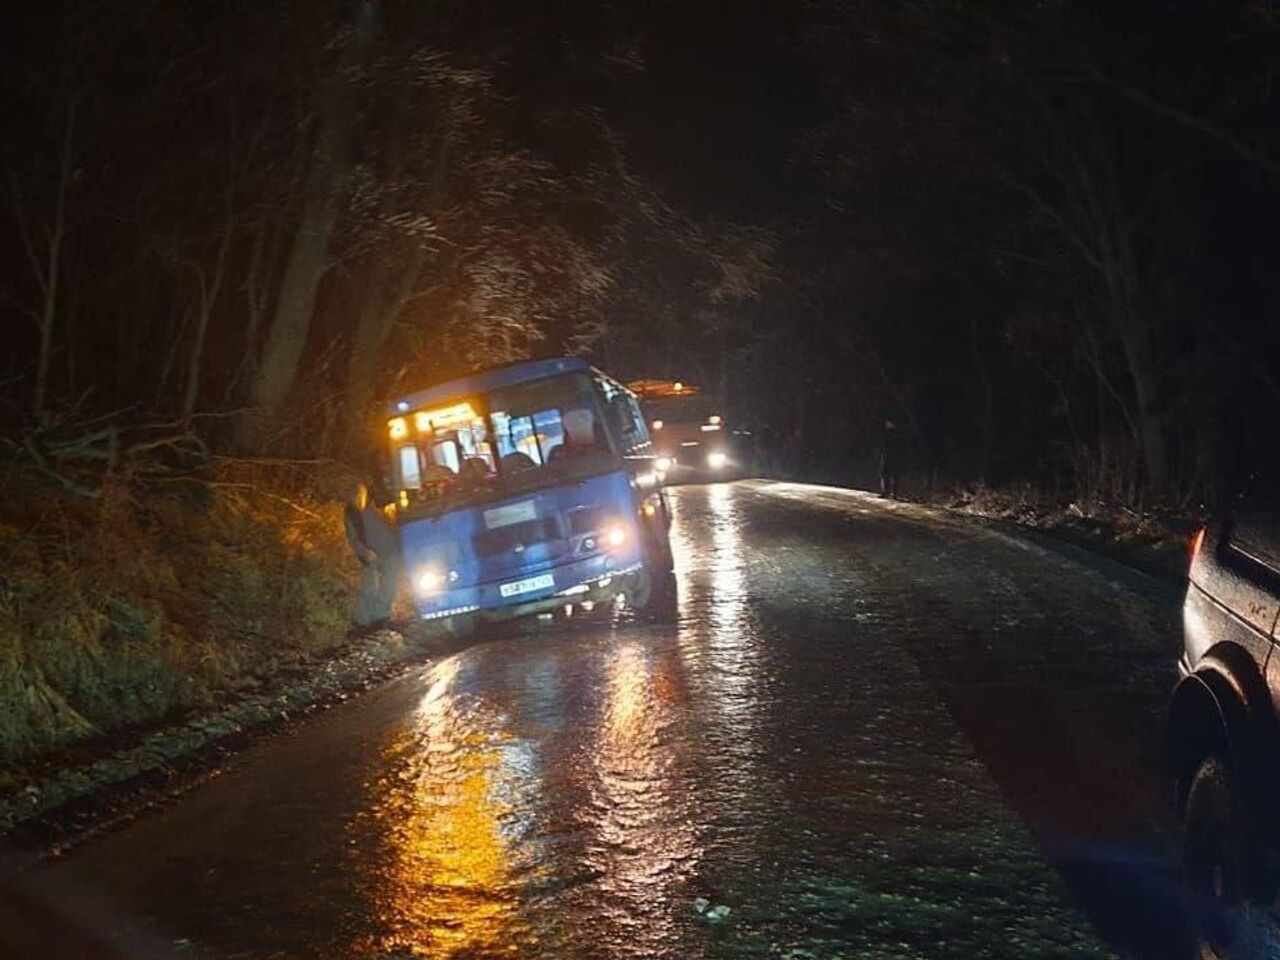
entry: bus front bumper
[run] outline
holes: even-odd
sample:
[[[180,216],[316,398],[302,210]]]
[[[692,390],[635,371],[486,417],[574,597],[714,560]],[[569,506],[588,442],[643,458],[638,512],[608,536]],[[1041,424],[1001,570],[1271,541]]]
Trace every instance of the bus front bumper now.
[[[603,554],[505,580],[446,590],[428,597],[415,597],[415,603],[419,616],[425,620],[437,620],[455,617],[473,616],[489,620],[505,619],[550,611],[585,601],[598,602],[610,599],[627,590],[642,566],[637,558]]]

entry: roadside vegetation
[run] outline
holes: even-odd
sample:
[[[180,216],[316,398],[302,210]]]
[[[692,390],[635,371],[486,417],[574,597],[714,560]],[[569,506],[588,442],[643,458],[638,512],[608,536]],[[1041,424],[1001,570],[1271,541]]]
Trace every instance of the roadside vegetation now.
[[[27,462],[12,459],[0,464],[0,767],[70,744],[177,718],[249,689],[285,667],[334,649],[345,641],[355,570],[343,537],[340,505],[334,496],[322,496],[314,471],[225,462],[179,472],[150,465],[147,478],[109,473],[94,488],[77,491]]]
[[[1122,504],[1085,500],[1064,500],[1047,495],[1029,483],[994,489],[981,486],[969,487],[930,497],[928,502],[959,512],[986,519],[1002,521],[1046,533],[1127,564],[1168,583],[1181,585],[1185,579],[1188,565],[1188,540],[1200,518],[1189,513],[1141,512]]]

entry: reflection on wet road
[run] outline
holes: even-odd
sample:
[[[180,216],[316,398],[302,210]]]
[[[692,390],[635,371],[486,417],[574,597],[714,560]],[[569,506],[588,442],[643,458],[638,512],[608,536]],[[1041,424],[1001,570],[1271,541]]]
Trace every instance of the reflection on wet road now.
[[[50,877],[78,876],[105,892],[125,914],[144,917],[188,955],[224,957],[667,957],[734,956],[910,958],[1167,956],[1169,932],[1147,915],[1168,907],[1148,755],[1176,638],[1176,608],[1157,592],[1000,533],[855,494],[787,484],[747,483],[674,490],[679,612],[672,624],[602,618],[554,629],[526,628],[481,643],[248,751],[221,777],[168,809],[80,849]]]

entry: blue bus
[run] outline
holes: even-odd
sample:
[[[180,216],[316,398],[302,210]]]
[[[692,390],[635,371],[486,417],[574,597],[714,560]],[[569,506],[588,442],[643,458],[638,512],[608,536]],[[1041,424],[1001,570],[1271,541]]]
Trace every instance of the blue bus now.
[[[579,358],[558,358],[509,364],[441,384],[393,400],[387,409],[388,477],[396,494],[395,511],[407,580],[419,615],[464,633],[479,619],[504,619],[624,596],[632,607],[647,608],[664,592],[672,567],[669,506],[656,470],[648,428],[633,392]]]

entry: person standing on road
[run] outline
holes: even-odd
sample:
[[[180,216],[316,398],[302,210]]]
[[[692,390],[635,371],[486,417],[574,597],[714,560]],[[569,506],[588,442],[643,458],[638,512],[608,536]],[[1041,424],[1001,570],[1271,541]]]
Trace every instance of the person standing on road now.
[[[794,427],[785,433],[781,443],[781,455],[780,472],[785,479],[795,479],[800,473],[800,450],[801,442],[800,431],[798,427]]]
[[[358,630],[374,629],[389,621],[398,586],[400,561],[396,532],[370,497],[368,487],[363,483],[357,483],[345,506],[344,516],[347,539],[363,568],[362,580],[354,620]]]
[[[879,464],[880,494],[891,499],[896,499],[898,495],[898,474],[900,466],[900,442],[895,422],[887,418],[883,424]]]

